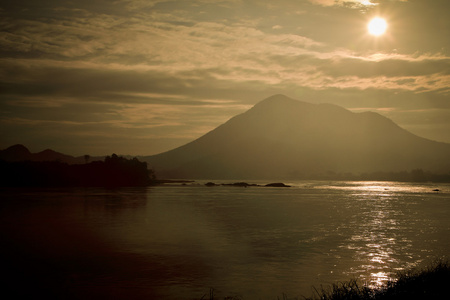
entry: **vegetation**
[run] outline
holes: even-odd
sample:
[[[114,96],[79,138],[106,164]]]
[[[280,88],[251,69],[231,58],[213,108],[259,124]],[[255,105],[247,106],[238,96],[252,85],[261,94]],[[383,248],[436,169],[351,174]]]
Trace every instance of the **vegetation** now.
[[[379,300],[407,299],[411,300],[418,299],[450,299],[450,290],[448,286],[450,282],[450,266],[448,262],[439,261],[421,270],[414,269],[397,273],[396,279],[390,281],[385,285],[378,288],[371,288],[366,285],[359,284],[356,280],[351,280],[343,283],[335,284],[328,288],[323,288],[316,290],[316,294],[313,297],[304,299],[311,300]]]
[[[353,279],[346,282],[338,283],[328,287],[322,287],[319,289],[315,289],[315,294],[310,298],[302,297],[305,300],[401,300],[450,299],[450,290],[448,286],[450,283],[450,265],[448,262],[439,261],[421,270],[414,269],[397,273],[396,278],[390,281],[383,286],[376,288],[372,288]],[[285,294],[283,294],[281,300],[297,300],[300,298],[290,298]],[[209,300],[217,299],[214,294],[214,290],[210,289]],[[239,296],[222,298],[225,300],[232,299],[241,299]],[[207,299],[205,294],[201,299]]]
[[[56,161],[50,161],[40,162],[30,161],[12,162],[0,161],[0,186],[7,186],[20,187],[29,186],[38,187],[43,186],[47,187],[54,186],[103,186],[108,187],[131,186],[144,186],[149,185],[154,182],[155,176],[152,170],[148,170],[146,162],[140,162],[137,158],[128,159],[114,155],[106,157],[104,161],[94,161],[90,163],[80,164],[71,165]]]

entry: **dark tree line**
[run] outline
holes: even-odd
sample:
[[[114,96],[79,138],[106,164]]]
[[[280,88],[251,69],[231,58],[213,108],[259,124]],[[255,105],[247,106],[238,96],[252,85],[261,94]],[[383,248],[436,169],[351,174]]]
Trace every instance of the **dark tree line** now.
[[[152,184],[155,180],[155,176],[153,170],[148,170],[146,162],[140,162],[137,158],[127,159],[114,154],[111,156],[107,156],[104,161],[94,161],[90,163],[70,165],[69,164],[56,161],[38,162],[30,161],[12,162],[0,161],[0,186],[11,186],[22,187],[26,186],[35,187],[46,186],[44,187],[57,186],[94,186],[109,187],[132,186],[144,186]]]

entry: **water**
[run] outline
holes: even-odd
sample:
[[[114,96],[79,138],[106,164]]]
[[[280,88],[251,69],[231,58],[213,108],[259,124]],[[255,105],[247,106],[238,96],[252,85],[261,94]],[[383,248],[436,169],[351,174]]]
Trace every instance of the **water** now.
[[[419,184],[388,182],[326,182],[305,181],[292,183],[292,188],[242,187],[221,186],[207,187],[202,185],[168,186],[112,190],[98,189],[1,189],[0,217],[3,264],[7,263],[8,285],[30,286],[47,293],[56,293],[64,298],[95,299],[105,298],[126,299],[194,299],[209,298],[210,288],[214,288],[215,298],[238,295],[244,299],[276,299],[284,293],[291,298],[312,295],[312,287],[357,278],[374,286],[384,283],[399,270],[422,266],[450,254],[450,184]]]

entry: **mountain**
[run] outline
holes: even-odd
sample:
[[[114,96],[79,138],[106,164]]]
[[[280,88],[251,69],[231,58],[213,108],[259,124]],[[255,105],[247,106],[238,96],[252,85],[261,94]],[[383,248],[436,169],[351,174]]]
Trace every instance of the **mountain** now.
[[[20,144],[19,144],[9,147],[4,150],[0,150],[0,159],[7,161],[19,161],[30,160],[30,159],[32,155],[30,151],[24,146]]]
[[[448,172],[450,168],[450,144],[436,142],[419,137],[401,128],[389,119],[373,112],[354,113],[333,104],[313,104],[292,99],[282,95],[275,95],[258,103],[246,112],[236,116],[203,136],[185,145],[167,152],[152,156],[142,157],[156,172],[157,176],[173,178],[244,179],[308,178],[320,174],[354,172],[399,172],[420,168],[424,170],[436,172]]]
[[[32,153],[23,145],[17,144],[0,151],[0,159],[3,160],[12,162],[15,161],[58,161],[67,163],[72,164],[78,164],[85,163],[84,157],[75,157],[57,152],[50,149],[45,150],[37,153]]]

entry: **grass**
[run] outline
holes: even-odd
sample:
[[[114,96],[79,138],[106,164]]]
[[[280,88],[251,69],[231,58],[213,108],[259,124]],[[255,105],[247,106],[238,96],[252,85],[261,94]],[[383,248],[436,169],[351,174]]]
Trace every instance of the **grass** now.
[[[345,282],[337,283],[327,287],[313,288],[315,292],[313,296],[308,298],[302,297],[305,300],[401,300],[405,299],[412,300],[418,299],[423,300],[450,299],[450,265],[448,261],[439,260],[425,268],[420,270],[414,269],[398,272],[393,280],[389,281],[384,286],[373,288],[354,279]],[[298,300],[300,298],[290,298],[284,293],[281,299],[278,296],[278,300]],[[209,300],[217,299],[214,294],[214,290],[210,289]],[[240,297],[227,297],[223,300],[236,300],[241,299]],[[205,295],[200,299],[204,300],[207,295]]]
[[[212,300],[217,299],[215,296],[214,292],[215,290],[211,288],[209,292],[209,298],[204,298],[208,295],[205,294],[201,299],[202,300],[207,300],[205,299]],[[223,300],[242,300],[242,298],[238,296],[230,296],[223,298]]]
[[[433,264],[421,270],[414,269],[400,272],[397,273],[395,278],[382,286],[374,289],[363,284],[359,284],[357,280],[351,280],[347,282],[335,284],[327,288],[316,289],[313,297],[304,300],[395,300],[407,299],[411,300],[418,299],[450,299],[450,263],[442,261],[438,261]]]
[[[385,287],[378,292],[375,299],[379,300],[398,299],[450,299],[450,264],[447,262],[439,261],[434,264],[422,270],[411,270],[404,272],[397,273],[397,280],[388,282]]]
[[[313,288],[315,291],[315,295],[311,298],[306,298],[304,299],[313,300],[319,299],[322,300],[351,300],[370,299],[374,299],[375,290],[363,284],[360,284],[357,280],[353,279],[345,282],[336,283],[329,287],[325,287],[321,286],[320,290]]]

